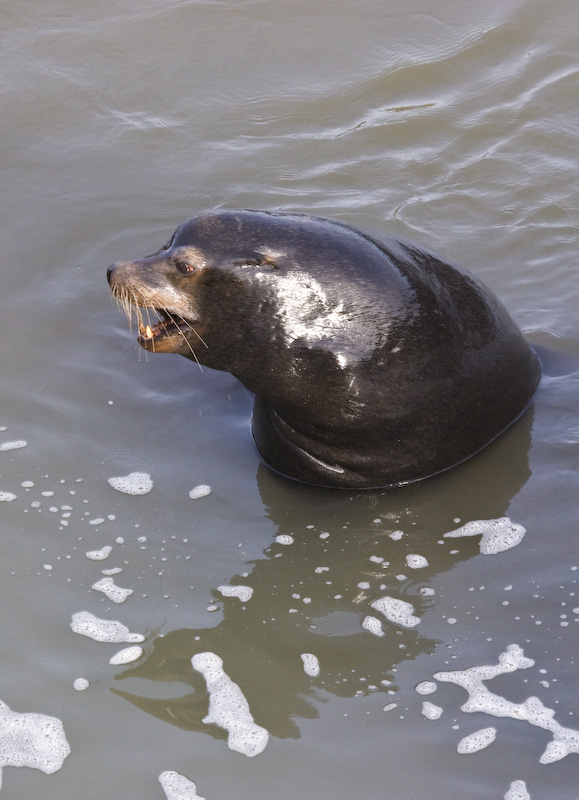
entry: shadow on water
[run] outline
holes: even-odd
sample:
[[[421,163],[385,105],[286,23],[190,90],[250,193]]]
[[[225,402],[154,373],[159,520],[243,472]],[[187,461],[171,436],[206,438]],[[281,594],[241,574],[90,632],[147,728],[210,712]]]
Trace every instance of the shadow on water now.
[[[256,721],[277,738],[300,737],[297,719],[317,717],[317,707],[328,693],[342,697],[395,689],[396,665],[434,651],[438,641],[422,636],[419,628],[407,629],[382,620],[386,635],[378,637],[361,628],[365,615],[380,616],[369,604],[385,594],[411,602],[419,618],[437,601],[428,588],[432,579],[479,552],[478,537],[461,540],[460,552],[441,544],[442,534],[471,519],[490,519],[506,515],[511,500],[531,476],[528,459],[533,421],[532,408],[512,429],[475,458],[447,474],[408,488],[378,492],[348,492],[307,487],[279,477],[260,464],[256,477],[266,513],[275,524],[277,536],[292,536],[291,547],[276,541],[264,551],[263,558],[248,563],[245,574],[232,577],[231,584],[250,586],[255,592],[247,603],[215,593],[215,604],[222,609],[214,627],[176,630],[154,639],[144,661],[117,674],[116,680],[135,682],[135,691],[111,690],[148,713],[185,730],[203,730],[224,739],[225,731],[201,723],[209,707],[204,679],[190,666],[193,654],[212,650],[223,659],[225,672],[241,686]],[[315,653],[321,665],[320,675],[314,679],[305,675],[300,654]],[[406,554],[423,554],[429,565],[417,570],[407,568]],[[175,682],[192,688],[190,693],[159,699],[159,693],[175,695]],[[157,682],[157,687],[143,693],[143,681]],[[396,529],[405,532],[400,540],[389,537]]]

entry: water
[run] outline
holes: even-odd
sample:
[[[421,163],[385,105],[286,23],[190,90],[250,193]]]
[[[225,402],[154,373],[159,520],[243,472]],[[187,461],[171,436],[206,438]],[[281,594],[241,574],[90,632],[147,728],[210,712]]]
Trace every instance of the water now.
[[[441,672],[497,663],[513,643],[535,664],[488,680],[487,689],[516,705],[536,695],[560,725],[579,731],[577,668],[579,605],[577,534],[579,347],[576,268],[578,147],[576,3],[568,2],[356,2],[203,2],[77,3],[48,0],[39,7],[13,3],[1,11],[2,310],[0,442],[25,440],[26,447],[0,452],[0,490],[17,496],[2,504],[0,699],[14,711],[61,719],[72,753],[55,773],[5,766],[1,797],[162,799],[158,776],[173,769],[190,779],[205,800],[258,798],[496,800],[521,780],[532,800],[579,798],[578,755],[540,764],[552,734],[521,719],[463,712],[465,689],[443,681],[426,699],[414,687]],[[221,206],[309,211],[407,236],[465,263],[495,290],[542,354],[546,372],[532,412],[480,457],[446,475],[404,490],[356,494],[316,490],[282,480],[260,465],[249,434],[251,397],[234,379],[172,356],[145,356],[110,299],[104,273],[111,261],[148,254],[160,246],[179,222],[198,210]],[[227,748],[227,730],[203,722],[210,706],[207,685],[190,658],[214,651],[270,739],[253,759]],[[72,615],[84,610],[145,636],[141,659],[122,666],[108,662],[125,644],[94,641],[71,630]],[[444,539],[443,534],[471,520],[507,517],[527,530],[519,545],[496,555],[481,555],[478,538]],[[385,595],[409,601],[421,623],[410,629],[392,624],[370,604]],[[118,493],[107,480],[134,472],[150,474],[154,488],[144,496]],[[492,726],[497,740],[478,753],[458,754],[459,740]],[[120,605],[91,587],[114,567],[113,583],[134,592]],[[251,586],[252,598],[223,597],[220,586]],[[385,635],[378,638],[361,625],[366,616],[380,618]],[[303,654],[317,656],[319,676],[304,672]],[[422,715],[425,699],[443,711],[437,720]],[[407,555],[421,555],[429,565],[412,570]],[[202,483],[213,491],[195,500],[188,493]],[[101,562],[85,555],[112,546]],[[72,687],[79,677],[90,683],[83,692]]]

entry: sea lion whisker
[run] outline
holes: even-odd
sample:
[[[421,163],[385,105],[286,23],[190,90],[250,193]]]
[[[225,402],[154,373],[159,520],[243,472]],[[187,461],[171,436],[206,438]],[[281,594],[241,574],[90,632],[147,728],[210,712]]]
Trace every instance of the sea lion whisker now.
[[[194,359],[201,371],[203,371],[202,365],[199,360],[190,343],[184,333],[179,326],[179,323],[175,317],[169,312],[165,309],[162,310],[172,322],[179,332],[185,341],[186,344]],[[182,323],[186,325],[190,329],[200,338],[201,338],[194,329],[183,317],[179,317]]]

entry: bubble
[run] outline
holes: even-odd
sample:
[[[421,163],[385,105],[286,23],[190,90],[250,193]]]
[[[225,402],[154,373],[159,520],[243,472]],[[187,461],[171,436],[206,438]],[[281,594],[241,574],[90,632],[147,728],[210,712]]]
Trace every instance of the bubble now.
[[[153,487],[153,483],[151,477],[148,473],[134,472],[124,476],[108,478],[108,483],[116,490],[131,495],[143,495],[149,493]]]
[[[531,800],[530,796],[527,791],[526,786],[524,781],[520,780],[516,780],[511,783],[508,791],[504,796],[504,800]]]
[[[24,440],[18,440],[14,441],[7,441],[0,444],[0,451],[7,451],[16,449],[20,449],[26,447],[28,443]]]
[[[318,658],[314,654],[308,653],[303,653],[301,657],[303,664],[304,671],[308,676],[313,677],[317,677],[320,672],[320,667]]]
[[[392,597],[386,596],[371,603],[371,607],[380,612],[391,622],[395,624],[406,628],[410,628],[414,627],[420,623],[420,619],[413,615],[415,610],[411,603]]]
[[[428,701],[425,701],[422,706],[422,714],[427,718],[433,720],[439,719],[443,712],[442,708]]]
[[[495,519],[485,520],[477,520],[469,522],[459,528],[444,534],[444,537],[456,538],[468,536],[481,535],[480,552],[485,555],[496,554],[512,548],[519,544],[525,536],[526,530],[523,526],[512,522],[508,516]]]
[[[254,591],[252,587],[241,585],[234,586],[220,586],[216,589],[221,593],[223,597],[235,597],[244,602],[248,601],[252,596]]]
[[[92,588],[105,594],[110,601],[119,604],[125,601],[133,592],[133,590],[119,587],[114,583],[113,579],[109,577],[105,577],[93,584]]]
[[[90,550],[86,555],[86,557],[91,559],[91,561],[104,561],[104,559],[109,557],[113,548],[108,544],[100,550]]]
[[[144,636],[137,633],[131,633],[127,627],[118,621],[101,619],[86,611],[82,611],[72,615],[71,629],[78,634],[86,636],[96,641],[113,643],[128,642],[140,642],[144,641]]]
[[[489,746],[496,739],[496,729],[493,727],[488,727],[479,730],[469,735],[462,738],[458,744],[457,749],[458,753],[463,754],[468,754],[477,752]]]
[[[382,622],[377,618],[373,616],[369,615],[363,618],[362,627],[370,633],[378,637],[383,637],[385,633],[382,628]]]
[[[437,689],[436,683],[429,681],[421,681],[415,688],[416,692],[422,695],[428,695],[434,693]]]
[[[211,493],[212,489],[209,485],[200,484],[191,489],[188,496],[192,499],[199,499],[203,497],[207,496]]]
[[[426,567],[429,565],[427,559],[423,556],[415,554],[407,554],[406,557],[406,563],[409,568],[414,569],[418,569]]]
[[[286,534],[286,535],[282,534],[275,537],[275,540],[278,544],[283,545],[290,545],[294,543],[294,538],[291,536]]]
[[[206,800],[196,793],[196,784],[188,779],[184,776],[175,771],[165,771],[159,775],[159,781],[166,795],[167,800]]]
[[[137,645],[131,647],[125,648],[118,652],[109,660],[109,664],[114,665],[120,665],[132,662],[140,658],[143,652],[143,648]]]
[[[11,502],[18,497],[14,494],[9,492],[0,492],[0,502]]]
[[[75,690],[80,691],[86,690],[89,686],[89,681],[83,678],[79,678],[74,681],[73,686]]]

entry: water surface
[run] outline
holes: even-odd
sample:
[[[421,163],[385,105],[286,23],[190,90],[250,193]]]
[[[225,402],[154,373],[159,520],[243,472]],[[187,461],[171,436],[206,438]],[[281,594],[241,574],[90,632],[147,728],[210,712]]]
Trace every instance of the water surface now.
[[[578,192],[577,11],[575,2],[416,0],[311,3],[253,0],[77,3],[48,0],[38,8],[16,3],[0,12],[2,232],[1,442],[26,441],[25,447],[0,452],[0,490],[17,496],[2,504],[0,698],[15,711],[60,718],[71,750],[61,769],[48,776],[35,769],[5,767],[1,792],[7,798],[163,798],[159,774],[174,769],[194,781],[205,800],[258,798],[496,800],[521,780],[532,800],[579,798],[579,756],[539,763],[552,734],[520,719],[460,711],[468,693],[448,682],[426,697],[414,689],[436,673],[495,663],[515,643],[535,665],[492,678],[487,687],[513,704],[536,695],[560,725],[579,731],[577,683],[578,621],[577,487],[579,475],[579,286],[576,269]],[[249,434],[252,398],[231,376],[197,368],[181,357],[144,355],[109,297],[104,274],[109,262],[154,252],[185,217],[212,206],[310,211],[415,239],[465,264],[496,291],[542,355],[546,371],[532,411],[492,447],[456,471],[402,491],[355,493],[318,490],[284,481],[260,464]],[[203,722],[210,704],[206,681],[190,662],[198,652],[215,652],[269,738],[264,751],[251,759],[228,748],[225,730]],[[144,635],[140,660],[116,667],[108,660],[129,644],[96,642],[70,630],[71,617],[82,610]],[[471,520],[507,517],[527,530],[520,544],[497,555],[481,555],[478,537],[445,540],[443,534]],[[410,602],[421,623],[409,629],[389,622],[370,605],[384,595]],[[133,472],[149,473],[154,487],[146,496],[118,493],[107,480]],[[480,753],[458,754],[460,739],[490,725],[497,739]],[[91,587],[113,568],[115,584],[134,591],[121,605]],[[251,586],[252,598],[224,597],[219,586]],[[301,657],[309,652],[319,659],[319,676],[306,675]],[[384,637],[375,636],[361,624],[367,616],[381,617]],[[443,709],[439,720],[422,715],[425,700]],[[191,500],[188,492],[202,483],[212,494]],[[85,556],[106,546],[113,548],[102,562]],[[428,566],[409,568],[406,556],[421,555]],[[90,681],[84,692],[72,688],[78,677]]]

